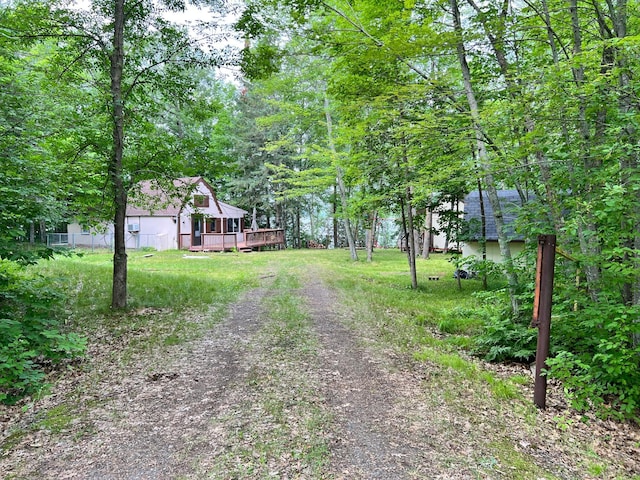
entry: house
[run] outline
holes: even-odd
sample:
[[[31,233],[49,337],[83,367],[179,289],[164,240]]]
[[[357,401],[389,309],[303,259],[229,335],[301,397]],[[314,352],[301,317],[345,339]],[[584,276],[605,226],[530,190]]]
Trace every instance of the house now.
[[[253,228],[246,229],[244,219],[248,212],[218,200],[212,187],[201,177],[185,177],[173,180],[173,186],[167,186],[153,180],[141,181],[131,192],[126,212],[126,229],[125,240],[127,248],[151,247],[158,250],[177,249],[187,249],[193,251],[223,251],[235,249],[250,249],[270,245],[284,245],[284,231],[280,229],[259,229],[254,224]],[[69,242],[72,247],[93,245],[112,247],[113,237],[113,225],[107,225],[102,231],[83,229],[79,224],[68,226]]]
[[[464,218],[469,229],[462,250],[462,256],[475,256],[482,259],[482,248],[480,240],[482,236],[481,227],[481,212],[480,197],[478,191],[474,191],[466,196],[464,202]],[[520,253],[524,247],[524,237],[515,232],[514,227],[521,201],[519,194],[516,190],[498,190],[498,195],[503,214],[507,236],[511,248],[511,252],[514,256]],[[498,233],[492,207],[485,191],[482,194],[485,218],[486,234],[485,238],[487,259],[501,263],[502,259],[498,243]]]

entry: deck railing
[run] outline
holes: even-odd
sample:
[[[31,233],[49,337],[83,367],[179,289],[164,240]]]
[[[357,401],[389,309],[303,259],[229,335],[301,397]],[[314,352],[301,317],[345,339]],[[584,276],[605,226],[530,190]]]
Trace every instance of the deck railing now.
[[[254,247],[272,245],[284,244],[284,230],[280,229],[259,229],[261,230],[249,231],[244,231],[246,247]]]
[[[208,250],[221,251],[234,249],[238,249],[238,244],[237,235],[234,233],[203,233],[201,236],[202,242],[201,246],[203,250]]]
[[[284,245],[285,237],[283,229],[262,229],[253,231],[247,231],[239,233],[205,233],[201,234],[201,245],[191,245],[190,241],[191,239],[189,234],[182,234],[181,247],[192,250],[219,251],[226,251],[234,249],[250,249],[264,246],[279,245]]]

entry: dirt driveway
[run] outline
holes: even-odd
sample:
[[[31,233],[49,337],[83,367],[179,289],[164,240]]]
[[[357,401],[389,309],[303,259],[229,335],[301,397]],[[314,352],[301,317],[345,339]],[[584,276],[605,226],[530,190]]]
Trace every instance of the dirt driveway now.
[[[3,417],[4,452],[0,458],[0,477],[7,479],[346,479],[434,479],[589,478],[589,468],[576,453],[581,448],[571,434],[550,427],[529,415],[483,403],[482,394],[462,385],[453,385],[443,367],[418,363],[377,341],[375,333],[343,306],[317,275],[308,275],[290,289],[278,287],[278,271],[263,277],[261,287],[250,291],[229,309],[226,319],[200,339],[133,359],[124,368],[114,355],[102,354],[89,372],[68,375],[41,406],[16,418]],[[592,478],[627,478],[606,470],[593,472]],[[22,434],[10,436],[17,426],[22,426]]]

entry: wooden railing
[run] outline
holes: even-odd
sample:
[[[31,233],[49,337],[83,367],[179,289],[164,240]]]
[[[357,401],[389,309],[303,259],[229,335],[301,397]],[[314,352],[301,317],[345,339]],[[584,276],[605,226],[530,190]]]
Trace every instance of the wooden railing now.
[[[259,229],[261,230],[249,231],[245,231],[245,243],[247,247],[254,247],[272,245],[284,244],[284,229]]]
[[[240,233],[205,233],[201,234],[201,245],[192,247],[190,234],[181,234],[181,248],[193,250],[218,251],[226,251],[234,249],[252,248],[264,246],[277,245],[284,245],[285,237],[283,229],[262,229],[254,231],[247,231]]]
[[[187,233],[181,233],[180,236],[180,241],[179,248],[184,249],[189,249],[191,246],[191,234]]]
[[[234,233],[205,233],[201,235],[202,240],[202,244],[201,246],[203,250],[226,251],[224,250],[238,249],[238,244],[237,235]]]

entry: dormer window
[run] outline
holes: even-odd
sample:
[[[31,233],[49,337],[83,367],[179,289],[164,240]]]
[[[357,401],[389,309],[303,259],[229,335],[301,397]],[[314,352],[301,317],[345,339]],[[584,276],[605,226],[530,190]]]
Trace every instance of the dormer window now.
[[[197,207],[201,208],[205,208],[209,207],[209,196],[205,195],[194,195],[194,206]]]

